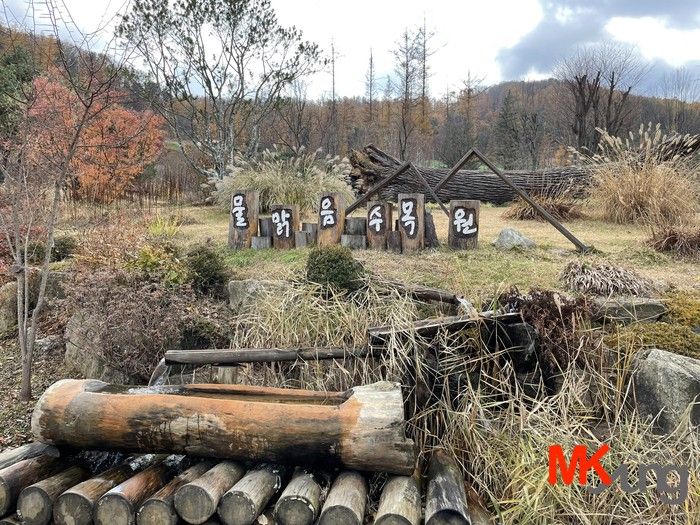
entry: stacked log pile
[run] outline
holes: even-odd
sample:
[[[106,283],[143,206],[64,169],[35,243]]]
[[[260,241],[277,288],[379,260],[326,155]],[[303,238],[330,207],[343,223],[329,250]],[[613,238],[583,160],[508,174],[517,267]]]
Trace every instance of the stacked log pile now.
[[[564,193],[574,196],[584,195],[591,181],[590,172],[580,167],[561,167],[535,171],[504,171],[505,175],[520,188],[532,195],[554,195]],[[516,196],[515,192],[509,188],[493,173],[476,170],[461,170],[436,193],[443,202],[454,200],[475,200],[500,204],[514,200]],[[401,162],[370,143],[360,150],[353,150],[350,155],[350,161],[353,167],[351,179],[355,188],[362,194],[371,187],[390,175],[400,167]],[[425,189],[414,172],[409,170],[381,190],[375,198],[379,200],[396,200],[399,193],[423,192]],[[420,172],[431,187],[436,188],[450,170],[420,167]]]
[[[0,525],[46,524],[173,525],[178,523],[240,525],[263,523],[286,525],[362,525],[373,518],[376,524],[399,523],[419,525],[424,517],[426,524],[483,524],[484,509],[468,497],[458,466],[445,452],[433,452],[424,480],[416,469],[412,475],[375,475],[341,468],[321,470],[265,463],[222,461],[179,455],[162,456],[148,455],[130,457],[105,471],[96,471],[73,455],[42,455],[27,459],[19,459],[0,470],[0,487],[12,486],[12,492],[7,492],[4,501],[4,517],[0,518]],[[370,501],[368,488],[371,483],[383,483],[378,501]],[[43,466],[26,469],[27,461],[38,462]],[[14,473],[19,471],[28,473],[18,480]],[[426,491],[424,504],[421,497],[422,486]]]

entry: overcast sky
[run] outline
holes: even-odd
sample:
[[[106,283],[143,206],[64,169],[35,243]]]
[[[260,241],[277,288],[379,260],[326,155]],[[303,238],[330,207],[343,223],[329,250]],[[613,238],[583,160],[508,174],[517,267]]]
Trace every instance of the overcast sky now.
[[[339,95],[362,95],[370,50],[373,49],[378,77],[386,77],[393,69],[391,50],[404,28],[421,25],[425,16],[428,29],[436,32],[432,44],[435,51],[431,61],[431,90],[434,97],[444,93],[447,87],[458,88],[469,71],[489,84],[509,79],[546,78],[557,60],[579,45],[606,39],[637,45],[642,56],[654,63],[654,79],[667,69],[684,66],[700,76],[700,0],[342,0],[271,0],[282,25],[295,25],[303,30],[306,38],[318,42],[329,54],[332,40],[336,50],[336,88]],[[123,8],[125,0],[63,0],[79,27],[93,29],[98,21]],[[328,92],[331,85],[330,73],[321,73],[312,79],[309,94],[316,97]],[[24,0],[5,0],[18,11]],[[653,81],[649,80],[648,90],[653,90]]]

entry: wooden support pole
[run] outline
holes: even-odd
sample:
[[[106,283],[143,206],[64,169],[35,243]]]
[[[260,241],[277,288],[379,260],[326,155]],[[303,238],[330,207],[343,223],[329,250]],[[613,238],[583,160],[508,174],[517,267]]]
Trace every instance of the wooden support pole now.
[[[174,504],[178,514],[189,523],[197,525],[204,523],[216,513],[217,507],[222,496],[241,479],[245,471],[243,467],[238,463],[230,461],[222,461],[198,478],[191,482],[180,487],[175,493]]]
[[[343,195],[339,193],[328,193],[321,196],[319,208],[317,242],[318,246],[326,246],[339,244],[345,225],[345,205]]]
[[[299,210],[297,205],[274,205],[272,208],[271,220],[272,218],[272,229],[273,247],[279,249],[293,249],[295,246],[295,232],[299,230]]]
[[[366,357],[369,353],[367,348],[273,348],[268,349],[258,348],[220,349],[186,350],[170,350],[165,353],[165,362],[170,365],[178,364],[211,365],[230,365],[259,362],[278,362],[341,359]]]
[[[424,245],[425,223],[424,224],[425,216],[424,194],[414,193],[410,194],[398,194],[398,211],[399,231],[401,232],[402,248],[403,253],[408,253],[417,251],[423,249]]]
[[[479,326],[480,319],[476,319],[469,315],[460,315],[458,316],[450,316],[426,319],[414,322],[410,327],[399,330],[394,326],[390,325],[377,327],[372,327],[368,329],[368,337],[371,343],[380,343],[385,342],[395,335],[400,334],[410,335],[414,333],[426,337],[433,336],[441,330],[449,332],[454,332],[462,330],[468,327],[475,327]]]
[[[223,495],[218,505],[218,514],[221,521],[226,525],[251,525],[262,512],[267,504],[281,486],[285,471],[284,466],[269,464],[262,464],[250,471]]]
[[[33,442],[16,448],[10,449],[0,453],[0,470],[20,461],[43,455],[58,457],[60,452],[54,447],[45,443]]]
[[[236,191],[232,196],[230,212],[228,243],[231,248],[236,249],[250,248],[252,236],[258,236],[258,229],[259,191],[251,190]]]
[[[456,200],[450,202],[450,209],[448,231],[448,243],[451,248],[460,250],[477,248],[478,243],[480,202],[475,200]]]
[[[258,219],[258,227],[259,225],[258,231],[259,236],[264,237],[272,238],[273,232],[273,225],[271,217],[262,217]]]
[[[101,448],[170,453],[184,453],[231,459],[284,462],[314,460],[318,462],[340,464],[361,470],[382,471],[400,474],[412,471],[416,453],[413,440],[406,438],[402,393],[398,384],[388,382],[356,387],[341,393],[233,385],[166,385],[155,387],[135,387],[111,385],[95,380],[62,380],[48,388],[37,403],[32,419],[32,429],[36,438],[52,444],[86,448]]]
[[[182,460],[182,456],[172,456],[159,461],[108,491],[97,501],[94,519],[96,525],[132,525],[136,523],[136,512],[144,501],[170,481],[177,471]]]
[[[385,485],[381,494],[380,501],[375,520],[375,525],[419,525],[421,520],[421,497],[419,484],[417,480],[417,476],[397,476],[389,479]]]
[[[54,522],[58,525],[89,525],[93,524],[94,507],[99,498],[108,491],[126,480],[137,472],[149,466],[153,461],[157,460],[157,456],[151,455],[145,455],[134,458],[82,482],[62,493],[57,499],[54,506]]]
[[[406,162],[398,167],[392,175],[383,179],[378,183],[370,188],[366,193],[359,198],[346,209],[346,214],[350,214],[364,204],[373,197],[386,186],[388,185],[411,167],[411,162]]]
[[[297,249],[302,248],[309,246],[309,236],[310,236],[309,232],[303,231],[295,232],[295,246]]]
[[[322,488],[313,473],[297,467],[290,482],[282,493],[275,507],[275,515],[278,525],[312,525],[316,519],[320,511],[321,496]]]
[[[86,469],[79,466],[72,466],[61,472],[27,487],[21,491],[17,504],[18,513],[26,525],[46,525],[52,520],[54,503],[60,494],[90,477],[90,472]]]
[[[342,471],[332,485],[324,504],[318,525],[363,525],[368,488],[365,478],[356,471]]]
[[[308,232],[308,245],[316,245],[318,237],[318,223],[303,222],[302,225],[302,231]]]
[[[383,201],[373,201],[368,204],[367,211],[367,238],[369,249],[385,250],[387,247],[387,237],[392,228],[392,210],[393,206],[389,202]]]
[[[443,450],[436,450],[432,454],[429,464],[428,473],[428,484],[426,498],[425,525],[470,525],[470,515],[468,507],[463,477],[457,463]]]
[[[141,506],[137,513],[137,525],[177,525],[180,521],[174,506],[174,497],[177,490],[181,487],[197,479],[213,467],[215,463],[209,459],[198,463],[189,468],[177,476],[145,501]]]
[[[6,467],[0,471],[0,516],[4,516],[9,512],[14,510],[17,499],[20,493],[24,488],[37,482],[46,477],[51,476],[60,470],[62,464],[60,458],[45,454],[39,456],[23,460]]]

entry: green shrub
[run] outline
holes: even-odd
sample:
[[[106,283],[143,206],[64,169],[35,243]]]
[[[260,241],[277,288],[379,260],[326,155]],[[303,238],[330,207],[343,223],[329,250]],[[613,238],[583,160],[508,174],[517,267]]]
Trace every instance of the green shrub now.
[[[283,204],[298,205],[302,214],[316,210],[321,192],[337,192],[343,194],[347,202],[354,200],[354,194],[348,182],[351,168],[347,160],[334,157],[319,158],[318,152],[308,153],[301,149],[293,155],[286,155],[276,149],[264,152],[254,160],[236,159],[236,167],[232,168],[231,174],[219,188],[216,193],[217,204],[228,212],[233,192],[244,189],[260,191],[260,202],[261,212],[269,211],[273,204]]]
[[[57,236],[54,240],[54,244],[52,250],[52,254],[51,258],[52,262],[62,261],[72,256],[78,247],[78,243],[75,237],[66,234],[66,235]]]
[[[365,270],[361,263],[354,259],[351,252],[347,247],[339,246],[315,247],[309,254],[306,269],[306,276],[308,281],[341,290],[352,291],[357,289],[360,285],[362,278],[365,274]]]
[[[180,231],[180,221],[173,215],[171,215],[166,217],[158,215],[148,226],[148,231],[151,236],[162,238],[172,238]]]
[[[622,328],[606,337],[605,342],[610,348],[626,348],[636,350],[644,348],[657,348],[688,357],[700,359],[700,334],[695,333],[691,327],[680,324],[660,322],[654,323],[639,323]]]
[[[228,281],[230,276],[222,255],[211,246],[207,244],[202,244],[193,247],[189,250],[184,259],[184,263],[188,273],[188,279],[194,290],[200,294],[209,295],[220,297],[225,294]]]
[[[159,244],[148,244],[141,248],[135,257],[126,264],[127,268],[138,273],[143,278],[152,282],[161,282],[171,286],[184,284],[190,281],[190,277],[188,268],[180,258],[177,247],[169,243],[163,243]]]

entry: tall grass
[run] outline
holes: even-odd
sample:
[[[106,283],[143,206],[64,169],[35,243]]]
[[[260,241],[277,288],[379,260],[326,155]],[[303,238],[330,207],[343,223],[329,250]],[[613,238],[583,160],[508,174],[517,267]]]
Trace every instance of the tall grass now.
[[[598,129],[601,135],[599,153],[581,158],[592,169],[594,177],[591,196],[600,206],[604,219],[616,223],[675,224],[692,221],[700,203],[697,187],[698,177],[697,155],[686,156],[684,151],[692,149],[697,137],[664,135],[659,125],[654,127],[641,125],[638,134],[631,133],[625,138],[612,136],[604,130]],[[668,152],[668,143],[677,144],[672,152]]]
[[[571,360],[571,367],[562,371],[563,384],[557,395],[544,396],[544,385],[539,384],[539,394],[531,397],[521,388],[510,361],[500,352],[487,350],[478,328],[458,334],[439,333],[428,341],[407,329],[427,307],[391,289],[367,285],[354,295],[323,294],[317,286],[298,282],[285,291],[265,294],[241,316],[233,347],[305,346],[310,345],[364,347],[367,327],[387,324],[398,330],[381,351],[368,358],[318,362],[258,364],[243,367],[236,378],[238,382],[341,391],[354,385],[381,380],[399,381],[404,385],[408,431],[425,453],[437,445],[451,450],[463,466],[466,479],[486,501],[490,510],[505,524],[700,524],[700,434],[691,430],[688,420],[669,436],[654,435],[650,425],[629,408],[629,377],[633,349],[622,347],[604,351],[595,332],[581,332],[577,351],[586,354]],[[665,505],[654,490],[631,494],[612,488],[597,496],[578,486],[548,485],[548,446],[561,443],[567,451],[575,444],[585,444],[594,450],[604,441],[612,446],[604,465],[611,471],[621,464],[686,464],[691,472],[688,501],[681,505]],[[574,367],[583,360],[588,363],[584,371]]]
[[[354,201],[354,195],[348,181],[351,168],[347,160],[329,156],[321,158],[320,151],[307,152],[303,148],[291,155],[287,155],[276,149],[264,151],[259,157],[251,160],[239,158],[231,169],[231,173],[216,192],[216,199],[219,206],[225,210],[229,210],[231,197],[236,190],[259,190],[261,211],[268,211],[273,204],[297,204],[302,214],[317,209],[320,192],[337,192],[343,194],[348,202]]]

